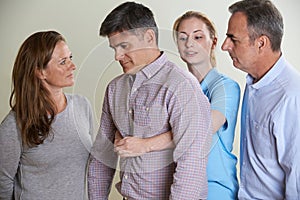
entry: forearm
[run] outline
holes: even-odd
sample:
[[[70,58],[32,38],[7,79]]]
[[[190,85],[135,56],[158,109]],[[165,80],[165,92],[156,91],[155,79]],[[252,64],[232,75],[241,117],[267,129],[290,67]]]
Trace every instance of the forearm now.
[[[172,135],[172,132],[170,131],[163,133],[159,135],[154,136],[146,139],[146,142],[147,152],[156,151],[158,151],[166,149],[174,148],[175,144],[174,146]]]
[[[213,134],[217,132],[224,124],[226,122],[226,118],[225,117],[222,113],[217,110],[211,110],[212,126],[212,128]]]
[[[158,151],[170,148],[173,148],[174,146],[172,139],[172,134],[170,131],[148,138],[129,137],[125,137],[123,138],[121,134],[117,131],[115,134],[115,136],[114,151],[118,153],[119,156],[124,157],[136,157],[152,151]]]

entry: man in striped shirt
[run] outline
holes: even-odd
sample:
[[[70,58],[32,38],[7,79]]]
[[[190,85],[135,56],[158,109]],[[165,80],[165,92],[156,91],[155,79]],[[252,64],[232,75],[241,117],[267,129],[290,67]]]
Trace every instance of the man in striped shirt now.
[[[165,132],[172,131],[173,142],[176,147],[165,150],[151,152],[140,156],[120,159],[120,181],[116,186],[118,190],[125,199],[140,200],[147,199],[187,199],[191,200],[206,199],[207,195],[207,183],[206,170],[208,150],[211,142],[210,125],[210,108],[208,100],[202,92],[197,80],[189,73],[168,60],[165,54],[158,49],[158,30],[152,12],[144,5],[131,2],[125,2],[114,9],[105,19],[100,28],[100,35],[108,37],[110,46],[115,52],[115,58],[123,68],[124,73],[111,81],[107,87],[103,105],[100,127],[91,152],[88,175],[88,190],[90,200],[108,198],[118,159],[117,155],[114,151],[114,141],[120,133],[121,137],[132,136],[147,138],[155,136]]]

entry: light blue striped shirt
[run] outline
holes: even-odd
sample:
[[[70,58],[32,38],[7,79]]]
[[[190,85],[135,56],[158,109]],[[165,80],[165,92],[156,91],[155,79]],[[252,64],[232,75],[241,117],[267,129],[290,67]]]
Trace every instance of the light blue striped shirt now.
[[[243,102],[241,128],[241,178],[239,194],[239,199],[284,199],[288,200],[295,199],[299,199],[300,187],[300,121],[299,117],[300,111],[300,76],[298,72],[289,65],[282,55],[281,57],[266,75],[258,82],[253,84],[253,78],[248,74],[247,81]]]

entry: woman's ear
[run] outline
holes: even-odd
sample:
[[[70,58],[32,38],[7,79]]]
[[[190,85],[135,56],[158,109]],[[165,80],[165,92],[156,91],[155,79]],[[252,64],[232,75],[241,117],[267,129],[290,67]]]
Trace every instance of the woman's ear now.
[[[212,49],[215,49],[217,45],[217,42],[218,38],[216,37],[214,37],[212,41]]]
[[[41,80],[47,79],[46,78],[44,74],[42,69],[40,69],[36,68],[35,70],[35,74],[37,77],[38,78]]]

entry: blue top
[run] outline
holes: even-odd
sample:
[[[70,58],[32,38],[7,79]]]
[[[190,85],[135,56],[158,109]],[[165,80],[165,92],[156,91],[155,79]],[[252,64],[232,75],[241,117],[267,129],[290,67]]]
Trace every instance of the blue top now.
[[[300,125],[299,121],[300,105],[300,74],[286,62],[283,55],[277,62],[259,82],[253,84],[253,78],[248,74],[242,109],[241,134],[241,181],[239,193],[239,199],[284,199],[288,200],[295,199],[299,199],[300,185]]]
[[[225,116],[226,120],[225,124],[213,135],[213,139],[208,161],[207,169],[208,183],[208,200],[217,200],[221,199],[224,200],[228,199],[230,200],[235,199],[237,195],[238,185],[236,170],[236,166],[237,160],[236,156],[232,153],[234,137],[240,97],[240,90],[239,86],[236,82],[222,74],[220,74],[215,68],[209,71],[209,72],[201,83],[201,86],[204,93],[208,98],[211,104],[211,109],[219,111]]]

